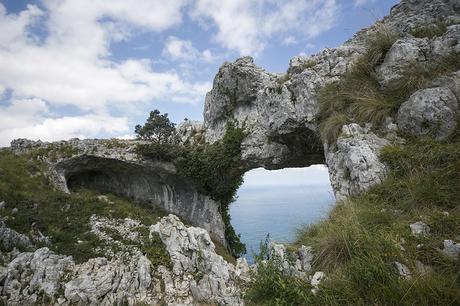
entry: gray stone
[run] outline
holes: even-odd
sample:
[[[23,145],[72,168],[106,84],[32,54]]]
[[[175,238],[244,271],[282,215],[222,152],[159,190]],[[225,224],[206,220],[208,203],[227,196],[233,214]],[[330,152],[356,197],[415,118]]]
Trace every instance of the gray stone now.
[[[383,87],[391,87],[397,84],[403,76],[403,72],[409,67],[415,63],[423,63],[427,61],[426,55],[430,47],[428,39],[424,38],[406,37],[399,39],[395,42],[387,53],[383,62],[376,70],[378,80]]]
[[[72,268],[74,263],[70,257],[56,255],[47,248],[41,248],[32,253],[30,252],[21,253],[12,261],[7,265],[8,271],[6,277],[3,282],[3,295],[8,297],[8,305],[26,305],[35,303],[38,295],[45,295],[52,297],[56,295],[62,286],[60,280],[68,269]]]
[[[452,240],[445,240],[443,241],[444,249],[443,247],[443,252],[450,257],[454,258],[458,258],[458,257],[460,253],[460,243],[457,243]]]
[[[396,261],[397,262],[394,262],[395,265],[401,278],[408,279],[410,279],[412,276],[411,272],[407,266],[406,265]]]
[[[430,231],[430,227],[421,221],[419,221],[409,225],[413,236],[424,236],[428,235]]]
[[[350,124],[344,126],[341,136],[337,140],[336,145],[330,146],[325,143],[326,159],[330,176],[331,184],[334,190],[337,200],[341,201],[352,195],[365,191],[373,185],[382,181],[386,174],[386,166],[380,161],[378,156],[382,148],[390,144],[389,140],[379,137],[371,132],[369,128],[359,126],[358,124]]]
[[[179,138],[181,143],[186,144],[198,144],[204,142],[204,130],[203,123],[198,121],[189,120],[185,120],[179,124],[176,128],[177,134]]]
[[[310,283],[313,288],[311,291],[315,294],[317,293],[319,289],[319,285],[321,282],[325,277],[325,273],[320,271],[316,271],[318,272],[315,272],[311,279]]]
[[[302,245],[297,251],[293,252],[288,252],[285,245],[276,243],[271,241],[268,247],[268,259],[277,266],[284,276],[285,275],[292,276],[307,279],[312,267],[313,253],[313,249]]]
[[[29,250],[33,248],[33,244],[29,238],[25,235],[17,232],[7,227],[4,222],[0,220],[0,242],[2,249],[8,251],[12,251],[14,247],[22,250]]]
[[[399,129],[417,136],[432,136],[439,140],[443,140],[452,134],[456,129],[458,117],[458,103],[457,99],[450,89],[442,87],[436,88],[428,88],[417,91],[410,97],[408,101],[404,102],[399,109],[397,118]]]
[[[188,304],[193,300],[206,303],[216,303],[220,305],[239,305],[243,303],[238,285],[241,279],[247,278],[248,269],[247,265],[240,261],[236,267],[226,261],[220,256],[215,253],[215,247],[208,234],[204,229],[193,227],[186,227],[175,215],[170,215],[161,219],[159,223],[151,227],[151,231],[159,234],[171,258],[173,266],[171,274],[162,267],[159,271],[166,286],[165,297],[168,303]],[[198,281],[193,276],[198,274],[202,275]]]

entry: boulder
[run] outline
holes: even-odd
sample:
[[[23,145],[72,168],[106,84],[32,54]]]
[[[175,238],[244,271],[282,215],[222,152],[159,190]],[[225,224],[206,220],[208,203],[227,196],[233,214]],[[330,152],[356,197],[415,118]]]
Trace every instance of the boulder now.
[[[402,104],[398,112],[397,119],[398,125],[401,130],[416,136],[425,137],[431,136],[438,140],[443,140],[452,135],[456,128],[459,115],[459,107],[457,99],[453,92],[449,88],[443,87],[437,87],[435,88],[428,88],[419,90],[410,96],[409,100]]]

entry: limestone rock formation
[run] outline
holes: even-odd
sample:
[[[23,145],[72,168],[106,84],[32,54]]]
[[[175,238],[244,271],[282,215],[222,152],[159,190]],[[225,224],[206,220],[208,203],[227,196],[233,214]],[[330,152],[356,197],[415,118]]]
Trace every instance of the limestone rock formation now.
[[[70,189],[83,187],[103,192],[108,192],[144,201],[161,208],[168,212],[173,213],[193,224],[209,231],[211,235],[226,246],[223,221],[218,210],[218,204],[208,196],[199,193],[193,182],[177,174],[175,164],[168,162],[147,160],[139,157],[135,150],[137,141],[112,139],[108,140],[98,140],[94,139],[82,140],[76,139],[51,143],[19,139],[11,142],[11,150],[18,154],[35,151],[39,151],[41,155],[49,164],[51,180],[57,188],[66,192]]]
[[[204,115],[204,122],[206,141],[213,142],[222,138],[227,122],[235,122],[246,129],[248,135],[242,142],[242,157],[248,169],[259,167],[270,169],[306,166],[317,163],[326,163],[329,168],[332,185],[337,199],[341,200],[363,191],[384,178],[385,168],[378,157],[381,148],[398,140],[394,132],[398,127],[404,131],[418,135],[434,134],[440,140],[451,135],[459,120],[458,107],[459,75],[442,76],[414,94],[401,108],[397,120],[398,126],[392,124],[392,130],[383,127],[390,135],[377,136],[369,126],[358,127],[356,123],[344,128],[342,135],[334,146],[323,142],[318,138],[319,108],[316,94],[324,85],[337,81],[352,68],[356,61],[366,50],[366,40],[375,33],[385,31],[400,37],[391,47],[382,60],[375,68],[375,73],[382,88],[392,87],[399,82],[408,68],[418,63],[421,67],[435,64],[444,57],[458,57],[460,52],[460,9],[456,0],[445,1],[404,1],[392,8],[390,15],[368,28],[362,30],[340,47],[324,50],[310,57],[296,57],[292,59],[286,74],[270,73],[255,65],[251,57],[238,58],[234,63],[224,63],[215,77],[212,90],[206,96]],[[441,19],[446,23],[446,32],[437,37],[418,38],[410,34],[421,28],[432,27]]]
[[[311,278],[312,266],[313,256],[314,258],[313,250],[311,247],[301,246],[296,252],[292,253],[287,252],[285,245],[271,242],[268,247],[268,260],[271,260],[276,263],[283,275],[298,277],[307,280]]]
[[[244,259],[240,260],[236,267],[215,253],[215,247],[209,236],[208,232],[203,229],[195,227],[186,227],[175,215],[169,215],[152,227],[150,231],[158,233],[171,257],[173,267],[171,272],[163,272],[162,277],[167,289],[165,298],[167,302],[173,303],[186,304],[193,300],[205,303],[216,303],[220,305],[239,305],[243,304],[237,282],[242,278],[248,277],[247,273],[249,269]]]
[[[156,305],[164,302],[169,305],[190,305],[198,303],[204,303],[224,305],[243,305],[240,285],[249,279],[249,267],[244,259],[239,259],[236,265],[227,262],[220,256],[216,254],[214,245],[207,231],[201,228],[185,226],[175,215],[169,215],[150,227],[151,233],[158,233],[171,256],[172,268],[163,266],[153,267],[149,259],[137,250],[131,250],[129,257],[122,255],[126,250],[122,249],[110,259],[103,257],[94,258],[77,265],[70,256],[59,255],[45,247],[29,252],[17,252],[5,268],[0,269],[0,300],[10,305],[30,305],[38,303],[54,304],[113,305],[127,304],[132,305],[143,303]],[[97,228],[96,222],[100,227],[116,227],[121,231],[139,226],[139,221],[129,219],[121,220],[112,220],[104,218],[97,218],[91,221],[93,228]]]

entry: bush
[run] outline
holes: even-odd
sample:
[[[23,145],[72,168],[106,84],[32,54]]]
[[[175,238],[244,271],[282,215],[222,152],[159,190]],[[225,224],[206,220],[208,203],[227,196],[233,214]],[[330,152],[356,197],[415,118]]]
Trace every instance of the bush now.
[[[146,157],[162,160],[171,161],[177,165],[179,174],[190,179],[196,184],[199,191],[209,196],[220,203],[220,212],[225,224],[225,232],[227,241],[231,251],[234,256],[239,256],[246,252],[245,244],[241,243],[239,235],[236,234],[230,222],[230,217],[228,211],[229,206],[235,199],[236,192],[243,182],[243,176],[245,169],[241,160],[241,143],[246,134],[242,128],[235,127],[234,123],[229,123],[226,127],[226,131],[222,139],[212,144],[191,145],[169,144],[158,144],[154,143],[144,144],[139,144],[136,151]]]

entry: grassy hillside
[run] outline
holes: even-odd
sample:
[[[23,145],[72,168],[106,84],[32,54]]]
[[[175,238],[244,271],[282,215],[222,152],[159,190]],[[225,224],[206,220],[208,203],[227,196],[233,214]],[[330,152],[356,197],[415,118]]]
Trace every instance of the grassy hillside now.
[[[303,305],[308,303],[319,305],[460,305],[460,260],[449,257],[442,251],[444,240],[460,241],[460,139],[458,135],[444,142],[436,142],[432,140],[410,140],[406,146],[386,147],[380,157],[391,169],[387,179],[367,192],[335,207],[327,220],[300,230],[294,246],[307,245],[315,248],[314,271],[326,271],[327,278],[321,283],[319,292],[315,295],[310,292],[311,288],[307,282],[283,276],[270,265],[262,269],[250,285],[246,298],[256,304],[279,305]],[[431,228],[427,236],[413,236],[408,225],[421,220]],[[405,279],[399,275],[395,265],[396,261],[407,265],[412,273],[411,279]]]
[[[27,156],[16,156],[7,151],[2,151],[0,155],[0,201],[6,201],[5,207],[0,213],[7,226],[21,233],[28,235],[33,225],[45,235],[51,237],[51,243],[50,248],[60,254],[72,255],[77,262],[81,262],[90,258],[104,255],[98,249],[106,246],[91,230],[89,223],[90,217],[94,215],[108,217],[114,219],[132,218],[141,221],[141,225],[136,229],[140,236],[140,242],[128,241],[107,228],[106,234],[119,241],[139,248],[148,256],[154,265],[168,264],[169,257],[164,246],[159,237],[148,238],[147,226],[157,222],[165,213],[142,203],[112,195],[102,198],[95,192],[84,190],[70,194],[55,191],[44,174],[45,167],[42,163]]]
[[[379,158],[390,167],[387,179],[364,194],[354,197],[343,203],[338,203],[326,221],[299,230],[294,247],[302,245],[312,246],[315,251],[313,271],[324,271],[326,275],[317,294],[313,294],[309,283],[303,280],[283,276],[272,264],[262,265],[248,287],[246,298],[249,305],[460,305],[460,260],[448,256],[442,251],[444,239],[460,242],[460,133],[457,127],[457,133],[443,142],[426,139],[422,140],[403,135],[406,141],[405,146],[392,146],[384,148]],[[374,132],[379,133],[379,124],[388,116],[394,116],[402,102],[437,76],[460,69],[460,56],[450,55],[423,66],[415,64],[407,70],[397,86],[383,90],[378,84],[373,67],[380,62],[397,37],[390,33],[380,32],[369,40],[368,51],[343,78],[340,82],[328,85],[318,92],[321,111],[320,130],[322,139],[333,146],[345,123],[374,123]],[[428,235],[413,236],[409,224],[421,221],[431,227]],[[399,275],[395,262],[402,263],[410,269],[411,275],[408,279]]]

